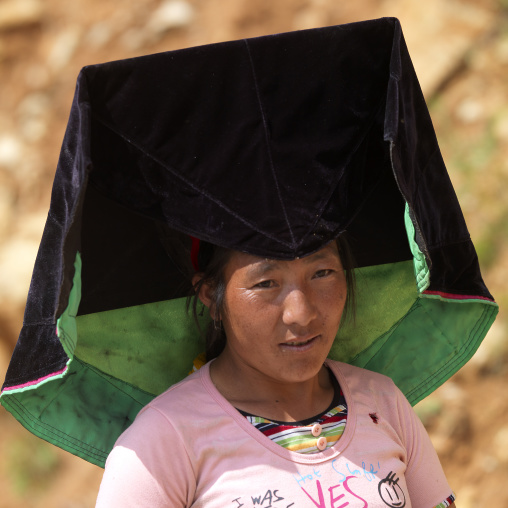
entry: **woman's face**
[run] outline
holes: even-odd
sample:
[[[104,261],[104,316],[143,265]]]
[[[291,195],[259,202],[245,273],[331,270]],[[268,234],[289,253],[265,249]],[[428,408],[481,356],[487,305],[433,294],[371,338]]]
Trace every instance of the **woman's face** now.
[[[270,260],[234,251],[225,269],[225,283],[224,311],[221,316],[228,343],[223,354],[237,371],[258,376],[278,382],[303,382],[316,376],[328,354],[338,329],[346,298],[347,289],[345,276],[338,253],[336,242],[307,257],[289,261]]]

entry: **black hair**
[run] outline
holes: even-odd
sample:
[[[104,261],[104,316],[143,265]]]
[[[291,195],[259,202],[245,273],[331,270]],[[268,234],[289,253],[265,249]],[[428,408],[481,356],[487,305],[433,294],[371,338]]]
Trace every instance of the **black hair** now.
[[[204,307],[198,296],[204,284],[208,284],[211,290],[212,303],[210,307],[210,313],[212,320],[208,325],[205,334],[205,352],[206,360],[208,361],[220,355],[226,344],[226,336],[222,324],[222,320],[218,317],[224,312],[224,300],[226,285],[224,274],[225,268],[232,254],[232,250],[217,246],[213,246],[210,252],[210,257],[208,262],[203,270],[201,278],[193,286],[193,290],[187,301],[187,308],[192,308],[192,312],[195,320],[199,328],[199,320],[198,315],[202,315]],[[198,306],[200,307],[199,313]]]
[[[209,260],[202,272],[202,276],[194,286],[192,292],[187,301],[187,309],[191,308],[195,320],[199,328],[199,316],[204,312],[204,306],[200,301],[198,296],[204,284],[208,284],[211,289],[212,304],[210,308],[210,312],[212,319],[205,332],[205,341],[206,345],[205,352],[206,360],[210,361],[220,355],[225,348],[227,339],[219,316],[224,312],[224,300],[226,284],[224,271],[233,251],[219,246],[208,244],[206,246],[209,253]],[[356,288],[353,255],[345,235],[341,235],[336,240],[340,258],[346,275],[347,293],[346,302],[342,316],[341,323],[351,319],[354,324],[356,315],[356,300],[355,296]]]

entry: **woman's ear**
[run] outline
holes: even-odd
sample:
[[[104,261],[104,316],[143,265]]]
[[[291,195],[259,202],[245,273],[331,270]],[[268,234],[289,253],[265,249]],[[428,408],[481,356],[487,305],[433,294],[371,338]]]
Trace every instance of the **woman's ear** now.
[[[212,311],[211,307],[213,303],[213,290],[209,283],[202,281],[203,277],[203,272],[198,272],[193,276],[192,281],[193,287],[196,288],[198,297],[201,302]]]

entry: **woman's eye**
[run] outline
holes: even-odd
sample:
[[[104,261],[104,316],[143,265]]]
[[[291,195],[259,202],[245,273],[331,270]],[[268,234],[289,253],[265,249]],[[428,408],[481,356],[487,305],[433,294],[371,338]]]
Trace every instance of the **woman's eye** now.
[[[271,288],[275,284],[273,280],[264,280],[266,281],[262,281],[254,285],[256,286],[253,287],[260,288]]]
[[[334,271],[331,269],[322,269],[324,270],[319,270],[315,273],[315,277],[318,278],[326,277],[326,276],[331,274]]]

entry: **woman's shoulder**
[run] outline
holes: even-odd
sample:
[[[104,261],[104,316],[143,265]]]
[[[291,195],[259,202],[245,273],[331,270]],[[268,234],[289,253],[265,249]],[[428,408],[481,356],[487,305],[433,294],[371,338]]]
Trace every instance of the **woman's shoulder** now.
[[[199,371],[193,372],[181,381],[170,387],[165,391],[153,399],[144,409],[154,409],[164,413],[171,408],[171,413],[181,407],[197,407],[201,399],[207,400],[206,379],[206,369],[200,369]]]
[[[414,418],[414,412],[405,396],[392,379],[382,374],[362,368],[339,362],[326,362],[336,376],[343,391],[348,405],[348,413],[351,408],[351,413],[369,423],[371,418],[376,423],[378,418],[381,418],[390,424],[401,436],[403,432],[403,426]]]
[[[386,385],[394,385],[393,380],[389,377],[383,374],[346,363],[329,359],[326,360],[326,365],[331,368],[334,373],[339,373],[350,378],[354,378],[364,381],[372,381]]]
[[[144,443],[149,437],[157,439],[162,435],[167,435],[177,432],[181,427],[181,423],[190,421],[199,411],[209,403],[209,398],[203,385],[202,379],[203,373],[199,372],[194,372],[156,397],[141,409],[132,423],[119,438],[116,444],[123,444],[127,441],[136,441],[142,438]]]
[[[402,394],[392,379],[385,375],[366,369],[345,363],[327,359],[326,364],[332,371],[338,380],[343,389],[357,395],[362,393],[374,398],[389,398],[398,397]]]

